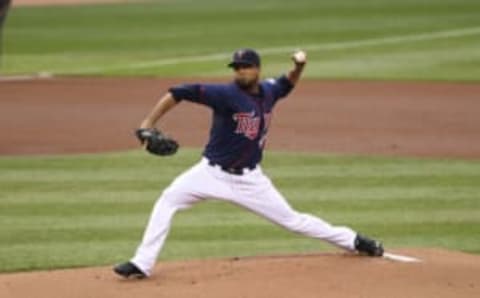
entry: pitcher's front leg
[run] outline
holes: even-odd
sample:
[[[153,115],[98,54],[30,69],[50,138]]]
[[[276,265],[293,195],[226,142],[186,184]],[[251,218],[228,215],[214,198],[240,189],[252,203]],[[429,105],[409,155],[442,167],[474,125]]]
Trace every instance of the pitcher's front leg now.
[[[131,259],[131,263],[138,267],[145,275],[149,276],[153,268],[170,230],[172,221],[174,216],[177,211],[189,208],[194,203],[199,200],[198,199],[186,193],[173,190],[169,188],[164,191],[162,195],[157,201],[154,207],[144,234],[143,239],[136,252],[135,256]]]

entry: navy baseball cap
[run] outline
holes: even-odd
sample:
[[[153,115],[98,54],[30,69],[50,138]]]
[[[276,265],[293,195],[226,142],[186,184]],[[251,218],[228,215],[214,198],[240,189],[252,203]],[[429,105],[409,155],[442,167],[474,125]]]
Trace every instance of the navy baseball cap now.
[[[228,64],[229,67],[234,67],[237,65],[250,65],[258,67],[260,67],[261,63],[259,54],[254,50],[252,49],[241,49],[236,51],[233,55],[232,60],[233,61]]]

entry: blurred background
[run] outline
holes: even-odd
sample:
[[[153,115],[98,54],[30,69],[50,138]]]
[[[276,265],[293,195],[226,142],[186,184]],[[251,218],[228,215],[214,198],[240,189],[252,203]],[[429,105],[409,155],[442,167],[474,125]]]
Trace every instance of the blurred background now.
[[[335,1],[301,0],[228,1],[220,0],[161,0],[141,1],[129,0],[15,0],[3,29],[4,59],[1,71],[3,75],[50,73],[56,75],[129,75],[168,76],[226,76],[228,72],[227,68],[218,67],[219,63],[226,63],[232,51],[239,47],[255,47],[264,55],[265,74],[274,74],[284,69],[285,56],[298,47],[306,49],[311,57],[307,76],[312,78],[359,79],[456,80],[477,81],[480,77],[480,2],[473,0],[426,0],[416,1],[368,0],[364,1],[346,0]],[[114,5],[106,2],[120,2]],[[90,2],[101,2],[94,5]]]

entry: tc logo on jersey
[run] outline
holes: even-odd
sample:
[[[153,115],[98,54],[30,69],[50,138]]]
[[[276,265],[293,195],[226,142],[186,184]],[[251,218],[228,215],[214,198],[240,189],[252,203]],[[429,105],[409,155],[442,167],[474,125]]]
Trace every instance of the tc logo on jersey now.
[[[233,120],[237,121],[237,127],[235,133],[240,134],[244,134],[248,139],[253,140],[257,137],[259,132],[260,126],[260,118],[255,116],[255,112],[254,111],[250,112],[245,112],[237,113],[233,115]]]

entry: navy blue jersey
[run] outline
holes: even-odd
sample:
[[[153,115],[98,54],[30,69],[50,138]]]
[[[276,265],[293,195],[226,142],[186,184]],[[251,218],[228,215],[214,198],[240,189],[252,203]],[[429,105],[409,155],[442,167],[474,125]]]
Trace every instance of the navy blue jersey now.
[[[187,100],[211,107],[213,111],[213,118],[209,141],[204,151],[203,155],[212,162],[226,168],[253,168],[261,162],[273,108],[279,99],[288,95],[293,86],[286,76],[282,76],[276,79],[263,80],[260,84],[260,91],[258,95],[253,95],[243,90],[234,82],[227,84],[196,84],[182,85],[170,88],[170,91],[176,101]]]

